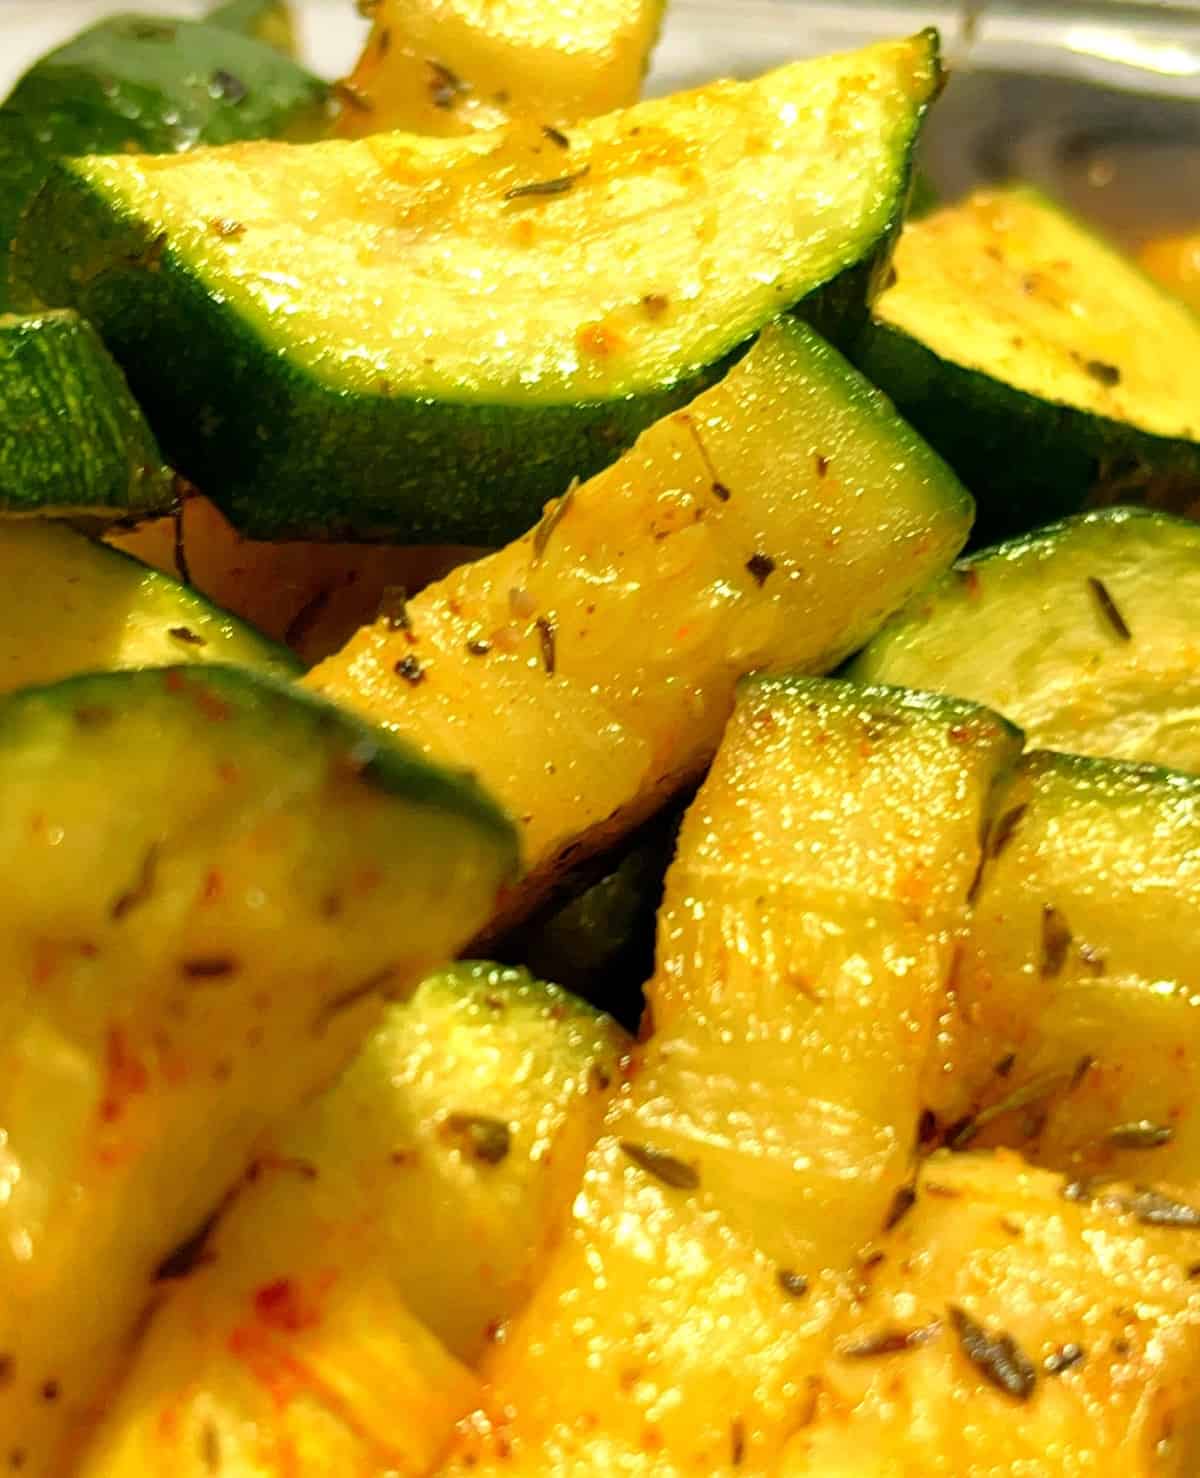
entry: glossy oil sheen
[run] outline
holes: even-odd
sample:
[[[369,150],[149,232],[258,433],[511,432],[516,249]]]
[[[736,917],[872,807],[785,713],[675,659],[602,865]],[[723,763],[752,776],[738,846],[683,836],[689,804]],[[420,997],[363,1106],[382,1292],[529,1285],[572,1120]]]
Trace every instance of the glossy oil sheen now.
[[[970,501],[944,467],[837,353],[794,321],[773,326],[720,384],[646,432],[632,451],[547,514],[539,530],[434,585],[409,603],[402,627],[385,618],[365,629],[306,679],[311,688],[383,722],[448,762],[472,768],[494,791],[522,827],[531,892],[541,885],[566,847],[586,848],[621,832],[712,757],[741,673],[760,668],[826,670],[864,641],[888,612],[960,547],[969,525]]]
[[[514,861],[511,833],[478,793],[323,707],[229,667],[97,675],[9,697],[0,706],[0,886],[7,914],[0,954],[0,1039],[5,1044],[0,1100],[0,1344],[10,1378],[0,1388],[0,1438],[8,1463],[38,1477],[59,1473],[150,1299],[155,1268],[208,1217],[245,1169],[262,1135],[338,1072],[375,1018],[384,988],[405,995],[435,962],[450,957],[488,912]]]
[[[662,16],[663,0],[568,0],[549,7],[540,0],[382,0],[373,10],[371,35],[350,80],[354,93],[346,99],[337,125],[340,136],[355,137],[397,128],[420,134],[454,136],[524,116],[550,125],[595,116],[636,103]]]
[[[260,1152],[253,1177],[209,1240],[201,1267],[167,1296],[81,1473],[99,1478],[208,1478],[204,1452],[214,1444],[237,1474],[287,1474],[289,1453],[342,1478],[341,1445],[361,1436],[365,1471],[428,1466],[460,1417],[477,1404],[481,1392],[465,1367],[524,1298],[567,1212],[587,1147],[598,1132],[626,1042],[611,1022],[555,988],[498,966],[460,965],[426,979],[409,1002],[393,1007],[340,1081]],[[502,1144],[474,1141],[460,1125],[467,1118],[508,1132]],[[321,1412],[329,1434],[304,1436]]]
[[[529,1308],[485,1369],[493,1388],[475,1431],[462,1439],[448,1472],[713,1474],[769,1468],[827,1353],[827,1331],[859,1252],[880,1234],[911,1164],[921,1066],[976,860],[981,813],[995,773],[1010,762],[1019,740],[1000,720],[968,705],[828,682],[782,678],[748,681],[717,759],[685,822],[661,917],[658,969],[646,992],[655,1027],[588,1163],[570,1232]],[[785,1288],[784,1275],[807,1280],[807,1291]]]
[[[1015,1154],[936,1156],[922,1170],[915,1206],[878,1245],[885,1258],[863,1275],[860,1298],[839,1325],[835,1349],[853,1350],[889,1331],[922,1331],[910,1347],[875,1356],[834,1355],[822,1370],[820,1389],[776,1470],[780,1478],[1046,1478],[1090,1478],[1094,1475],[1178,1478],[1195,1471],[1195,1405],[1200,1354],[1200,1286],[1186,1274],[1200,1247],[1197,1231],[1145,1226],[1113,1204],[1068,1200],[1063,1177],[1027,1167]],[[1030,1366],[1035,1382],[1022,1400],[997,1387],[965,1353],[953,1324],[952,1308],[960,1308],[992,1338],[1009,1336]],[[1053,1368],[1074,1345],[1081,1355],[1057,1374]]]
[[[853,662],[849,672],[858,680],[938,689],[973,699],[1004,713],[1026,732],[1030,747],[1156,763],[1190,771],[1200,770],[1200,530],[1193,522],[1138,510],[1114,509],[1081,516],[968,559],[915,596]],[[1099,580],[1111,605],[1097,592]]]
[[[995,800],[993,826],[1006,816],[1007,839],[1000,849],[994,831],[965,950],[927,1089],[928,1102],[946,1123],[998,1103],[1031,1083],[1047,1085],[1032,1101],[989,1122],[979,1142],[1006,1142],[1041,1162],[1083,1176],[1094,1173],[1194,1184],[1200,1176],[1200,1116],[1196,1081],[1200,1060],[1200,982],[1193,942],[1200,887],[1200,779],[1153,768],[1047,754],[1031,754]],[[1171,1139],[1153,1148],[1120,1147],[1113,1132],[1137,1124],[1166,1127]]]

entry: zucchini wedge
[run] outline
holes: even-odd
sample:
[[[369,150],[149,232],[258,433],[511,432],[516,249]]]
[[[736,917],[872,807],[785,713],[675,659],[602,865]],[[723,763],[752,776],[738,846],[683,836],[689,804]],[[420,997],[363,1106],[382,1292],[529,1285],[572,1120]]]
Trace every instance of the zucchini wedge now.
[[[1000,711],[1024,730],[1030,747],[1155,763],[1200,772],[1200,528],[1194,523],[1142,509],[1116,508],[1081,515],[965,559],[915,596],[885,626],[846,670],[853,679],[952,692]]]
[[[5,900],[0,1002],[0,1160],[7,1192],[0,1206],[0,1435],[7,1466],[40,1476],[62,1472],[139,1325],[163,1259],[207,1218],[248,1165],[263,1135],[338,1072],[376,1021],[383,992],[403,998],[435,963],[452,955],[487,916],[515,861],[512,830],[481,792],[323,704],[237,669],[214,667],[90,675],[0,701],[0,894]]]
[[[0,694],[89,672],[197,663],[238,665],[281,678],[297,677],[302,669],[291,654],[173,580],[62,525],[43,521],[0,521]]]
[[[969,527],[971,502],[948,470],[838,354],[797,320],[771,326],[726,377],[687,408],[654,425],[617,464],[553,505],[533,532],[489,558],[464,567],[365,630],[305,679],[310,688],[404,734],[426,751],[477,773],[522,825],[528,875],[508,901],[510,922],[534,906],[566,865],[610,845],[703,771],[717,746],[740,674],[758,668],[828,670],[865,640],[889,611],[960,548]]]
[[[92,327],[70,310],[25,317],[0,313],[0,515],[80,515],[106,521],[157,512],[170,506],[174,496],[172,482],[151,431],[124,378]]]
[[[397,128],[423,135],[456,136],[523,117],[551,126],[598,115],[635,104],[661,23],[665,0],[589,0],[588,4],[548,5],[540,0],[380,0],[371,6],[373,26],[366,46],[350,78],[337,89],[343,105],[336,132],[350,138]]]
[[[487,551],[476,548],[428,546],[381,546],[319,542],[268,542],[243,539],[209,500],[194,494],[183,497],[174,513],[130,528],[111,528],[104,538],[108,544],[177,579],[274,640],[288,645],[308,667],[340,650],[360,628],[396,608],[410,595]]]
[[[310,138],[325,128],[328,87],[296,62],[229,25],[126,13],[100,21],[42,58],[22,76],[0,110],[0,310],[6,306],[10,246],[21,215],[47,177],[54,158],[68,155],[150,153],[172,154],[202,145],[265,137]]]
[[[566,151],[530,125],[444,141],[396,133],[303,146],[266,143],[178,156],[63,160],[25,217],[13,265],[32,301],[78,307],[94,321],[126,372],[175,466],[217,501],[239,530],[257,538],[348,538],[490,545],[518,535],[571,480],[611,463],[642,429],[713,381],[766,322],[796,305],[831,333],[855,328],[888,256],[907,192],[911,151],[940,75],[933,33],[795,64],[748,83],[722,83],[620,111],[573,128]]]
[[[954,1146],[1008,1144],[1036,1161],[1081,1177],[1104,1174],[1200,1185],[1200,968],[1196,964],[1195,929],[1200,900],[1200,779],[1148,766],[1034,752],[996,796],[969,933],[960,954],[926,1088],[926,1103],[936,1117],[942,1138]]]
[[[1087,501],[1147,503],[1181,511],[1200,495],[1200,319],[1142,274],[1133,264],[1039,194],[1025,187],[982,192],[905,227],[893,261],[898,280],[877,300],[875,315],[856,356],[858,363],[958,471],[979,502],[978,543],[1008,537],[1077,510]]]
[[[1002,720],[958,701],[783,676],[746,681],[718,756],[684,824],[660,922],[658,971],[646,992],[656,1031],[640,1052],[588,1162],[570,1227],[530,1304],[483,1366],[490,1388],[482,1413],[461,1427],[446,1473],[563,1475],[771,1472],[823,1352],[821,1337],[855,1281],[855,1252],[881,1234],[911,1173],[920,1079],[942,986],[978,857],[980,823],[992,782],[1013,758],[1020,739]]]
[[[339,1444],[357,1432],[374,1471],[427,1471],[458,1419],[479,1403],[479,1383],[465,1368],[526,1298],[575,1195],[586,1152],[599,1130],[628,1040],[610,1021],[559,990],[509,968],[467,963],[424,980],[410,1001],[393,1008],[343,1077],[261,1153],[235,1202],[207,1239],[195,1271],[168,1289],[118,1398],[81,1469],[81,1478],[206,1478],[205,1452],[217,1446],[225,1475],[287,1473],[286,1448],[322,1409]],[[308,1455],[308,1472],[358,1472],[336,1464],[329,1436]],[[290,1398],[280,1401],[265,1374],[290,1366],[296,1374]],[[371,1322],[357,1326],[347,1311],[374,1306]],[[304,1318],[280,1317],[289,1306]]]
[[[1196,1403],[1200,1393],[1200,1285],[1188,1274],[1200,1255],[1200,1236],[1187,1204],[1169,1194],[1116,1186],[1092,1200],[1076,1198],[1061,1177],[1025,1166],[1015,1154],[936,1156],[923,1169],[912,1208],[878,1244],[879,1257],[863,1275],[859,1300],[845,1323],[777,1472],[781,1478],[896,1478],[900,1474],[944,1478],[973,1478],[977,1475],[1119,1474],[1126,1478],[1185,1478],[1195,1472]],[[1175,1205],[1178,1225],[1166,1214]]]

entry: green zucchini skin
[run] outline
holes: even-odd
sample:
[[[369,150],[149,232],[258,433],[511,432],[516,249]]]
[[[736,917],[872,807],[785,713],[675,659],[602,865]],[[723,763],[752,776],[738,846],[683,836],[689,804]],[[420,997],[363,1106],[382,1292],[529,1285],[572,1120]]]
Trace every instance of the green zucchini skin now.
[[[223,27],[251,37],[271,46],[289,56],[295,57],[297,51],[294,20],[287,0],[225,0],[209,11],[205,18],[209,25]]]
[[[58,156],[136,152],[166,153],[263,137],[314,137],[325,121],[328,86],[286,55],[226,22],[198,22],[129,14],[106,19],[42,58],[19,80],[0,111],[0,311],[6,306],[9,246],[23,212],[45,180],[52,160]]]
[[[943,359],[920,342],[892,326],[873,321],[865,329],[851,355],[858,367],[887,393],[906,420],[950,463],[976,498],[978,513],[971,543],[975,548],[1006,539],[1077,511],[1087,503],[1142,503],[1175,511],[1184,511],[1200,500],[1200,445],[1152,434],[1078,408],[1046,401],[983,373]]]
[[[14,254],[14,276],[22,302],[75,305],[96,324],[126,373],[174,465],[211,496],[240,531],[256,539],[320,538],[493,545],[516,537],[537,520],[547,500],[613,462],[650,423],[681,407],[722,376],[753,340],[741,330],[703,363],[683,359],[672,374],[601,399],[526,399],[509,390],[458,397],[398,386],[367,390],[317,373],[298,357],[268,342],[253,320],[224,303],[216,271],[201,270],[169,233],[158,231],[136,207],[89,176],[85,161],[60,161],[26,216]],[[847,344],[860,333],[870,301],[883,286],[909,191],[912,149],[941,77],[934,33],[919,38],[919,75],[912,78],[886,199],[875,202],[870,239],[855,244],[853,257],[823,280],[808,281],[793,297],[763,304],[762,324],[791,309],[836,344]]]
[[[952,692],[1001,711],[1025,729],[1034,748],[1169,766],[1200,773],[1200,741],[1194,719],[1200,693],[1194,653],[1200,638],[1200,524],[1138,507],[1115,507],[1077,515],[964,559],[915,594],[850,664],[846,674],[857,681],[893,683]]]
[[[122,374],[91,325],[69,310],[28,317],[0,315],[0,515],[73,514],[103,520],[164,511],[174,499],[172,480],[153,435]]]

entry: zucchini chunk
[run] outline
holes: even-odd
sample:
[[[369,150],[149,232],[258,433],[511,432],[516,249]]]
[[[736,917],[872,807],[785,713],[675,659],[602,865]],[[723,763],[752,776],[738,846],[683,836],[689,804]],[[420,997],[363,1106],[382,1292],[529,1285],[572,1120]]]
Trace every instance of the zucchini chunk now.
[[[53,682],[82,673],[194,663],[239,665],[282,678],[298,676],[301,669],[291,654],[174,581],[62,525],[38,521],[0,521],[0,693]]]
[[[1200,495],[1200,319],[1146,277],[1122,255],[1030,188],[981,192],[906,227],[895,252],[896,283],[881,295],[857,357],[861,367],[958,471],[979,501],[977,536],[981,543],[1013,535],[1078,509],[1088,500],[1132,502],[1182,509]]]
[[[313,689],[403,733],[430,753],[474,770],[522,824],[528,876],[509,900],[510,919],[531,909],[565,866],[612,843],[703,771],[715,750],[741,673],[758,668],[827,670],[862,643],[891,609],[960,548],[970,524],[970,501],[947,469],[843,359],[808,328],[792,319],[772,326],[724,379],[685,410],[660,420],[617,464],[554,504],[534,530],[497,554],[459,570],[362,632],[305,679]]]
[[[951,1145],[1007,1143],[1033,1159],[1081,1177],[1100,1173],[1200,1185],[1200,973],[1193,944],[1200,893],[1200,778],[1150,767],[1037,752],[1026,757],[992,808],[986,862],[927,1082],[926,1101]]]
[[[205,18],[209,25],[227,28],[260,41],[293,58],[298,54],[294,18],[287,0],[223,0],[211,9]]]
[[[781,676],[747,681],[712,769],[686,817],[660,920],[658,969],[646,992],[656,1031],[641,1051],[588,1162],[569,1229],[529,1306],[483,1366],[490,1390],[483,1411],[460,1429],[448,1473],[511,1474],[771,1472],[822,1353],[821,1335],[854,1282],[855,1253],[882,1233],[910,1176],[921,1075],[956,929],[963,924],[989,788],[1020,745],[1003,720],[955,700]]]
[[[777,1473],[783,1478],[890,1478],[903,1474],[937,1478],[1094,1473],[1181,1478],[1195,1472],[1196,1403],[1200,1393],[1200,1285],[1188,1275],[1200,1252],[1200,1235],[1175,1196],[1118,1186],[1081,1201],[1061,1177],[1023,1165],[1017,1156],[996,1155],[936,1156],[924,1167],[912,1208],[876,1246],[880,1256],[863,1276],[859,1301],[845,1323]],[[1179,1207],[1180,1226],[1152,1215],[1152,1196],[1160,1208]]]
[[[262,1152],[234,1203],[207,1240],[195,1272],[170,1289],[82,1471],[83,1478],[207,1478],[205,1430],[213,1430],[226,1476],[291,1471],[264,1454],[285,1448],[310,1412],[278,1400],[262,1373],[290,1366],[300,1373],[291,1390],[325,1409],[339,1441],[357,1430],[375,1465],[366,1472],[428,1470],[458,1419],[479,1403],[479,1384],[464,1368],[524,1301],[569,1210],[588,1147],[598,1134],[628,1039],[606,1017],[520,971],[476,963],[452,967],[425,980],[408,1003],[394,1007],[336,1086],[307,1109]],[[338,1473],[328,1448],[315,1448],[306,1471]],[[257,1424],[258,1466],[241,1452],[239,1434]],[[362,1303],[366,1292],[374,1304],[369,1323],[355,1328],[346,1311]],[[286,1304],[305,1311],[302,1320],[272,1317]]]
[[[575,475],[588,476],[609,463],[652,421],[694,397],[771,318],[797,305],[831,331],[858,323],[904,207],[912,147],[939,76],[935,37],[929,33],[845,55],[800,62],[748,83],[720,83],[579,124],[564,150],[531,125],[443,141],[396,133],[302,146],[266,143],[178,156],[64,160],[25,217],[14,267],[34,300],[80,307],[98,326],[147,410],[173,464],[217,501],[240,530],[256,538],[350,538],[490,545],[518,535]]]
[[[1200,526],[1143,509],[1117,508],[1081,515],[965,559],[911,599],[852,662],[847,675],[859,680],[949,691],[999,710],[1024,730],[1031,747],[1150,762],[1200,772]]]
[[[397,128],[424,135],[456,136],[523,116],[551,126],[602,114],[635,104],[660,26],[665,0],[590,0],[550,6],[537,0],[381,0],[372,6],[373,28],[353,74],[339,90],[342,102],[337,132],[350,138]]]
[[[108,354],[92,326],[69,310],[25,317],[0,313],[0,514],[77,515],[106,520],[161,511],[173,502],[172,483],[153,435],[119,368]]]
[[[194,493],[183,498],[174,513],[130,528],[115,528],[106,533],[106,543],[182,581],[275,641],[287,644],[308,667],[340,650],[360,628],[401,607],[406,598],[487,550],[455,546],[382,546],[320,542],[268,542],[243,539],[210,501]]]
[[[54,158],[67,155],[150,153],[174,154],[196,147],[264,137],[314,138],[325,127],[328,86],[290,58],[227,25],[127,13],[105,19],[40,59],[17,83],[0,112],[0,310],[6,306],[10,245],[23,212],[47,177]]]
[[[7,1191],[0,1208],[0,1448],[9,1467],[38,1475],[61,1473],[139,1324],[162,1260],[208,1217],[248,1165],[264,1134],[340,1071],[376,1018],[383,993],[403,997],[486,918],[515,861],[512,831],[480,791],[325,705],[240,670],[216,666],[88,676],[10,696],[0,703],[0,894],[5,901],[0,1002],[0,1159]]]

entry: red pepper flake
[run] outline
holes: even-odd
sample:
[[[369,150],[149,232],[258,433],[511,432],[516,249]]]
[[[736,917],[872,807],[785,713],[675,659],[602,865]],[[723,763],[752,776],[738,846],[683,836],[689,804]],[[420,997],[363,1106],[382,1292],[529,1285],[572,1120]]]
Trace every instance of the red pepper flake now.
[[[815,467],[818,478],[824,479],[827,476],[830,464],[830,459],[825,455],[818,453],[815,457]]]
[[[209,224],[211,233],[222,239],[237,239],[245,233],[247,227],[241,222],[233,219],[221,217],[214,217]]]
[[[623,347],[623,338],[615,328],[598,321],[582,324],[576,335],[576,343],[581,352],[597,358],[605,358],[613,354]]]
[[[318,1314],[302,1302],[299,1291],[291,1279],[282,1278],[259,1287],[253,1295],[253,1303],[256,1316],[268,1327],[288,1333],[296,1333],[315,1326],[320,1322]]]
[[[556,626],[552,619],[544,617],[538,617],[535,623],[538,632],[541,649],[542,661],[545,672],[549,675],[554,675],[556,668]]]
[[[641,305],[647,316],[654,320],[660,318],[668,311],[670,301],[667,295],[662,293],[648,293],[641,300]]]
[[[99,1110],[101,1119],[107,1123],[114,1123],[121,1115],[128,1099],[146,1092],[150,1084],[149,1072],[130,1048],[122,1028],[114,1027],[109,1030],[106,1041],[106,1069],[105,1088]]]

